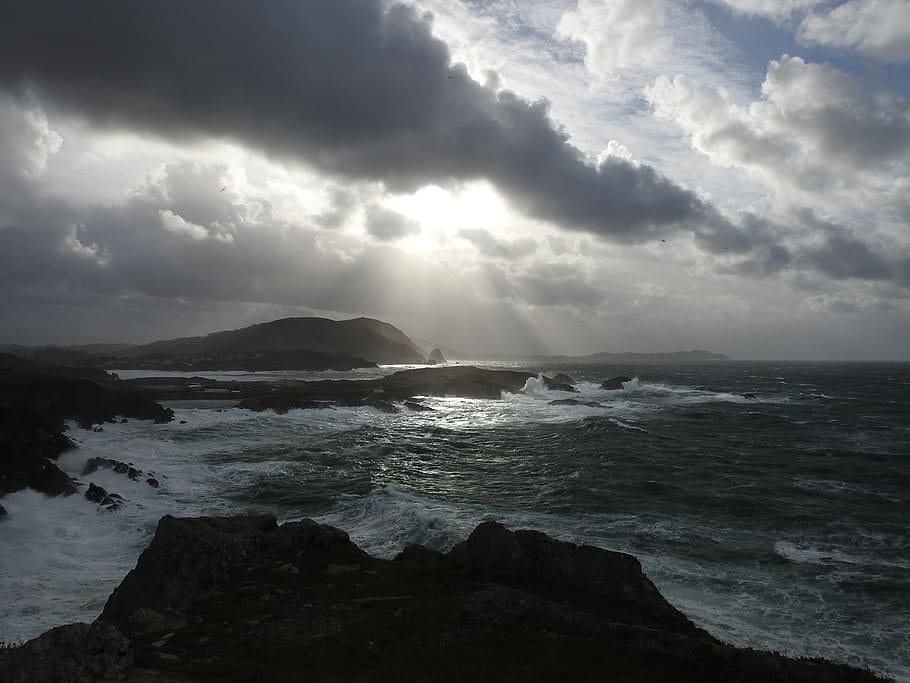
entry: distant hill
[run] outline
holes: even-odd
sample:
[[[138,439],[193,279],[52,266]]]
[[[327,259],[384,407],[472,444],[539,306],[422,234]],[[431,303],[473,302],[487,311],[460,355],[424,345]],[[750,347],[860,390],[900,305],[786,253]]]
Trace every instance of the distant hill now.
[[[424,363],[427,354],[399,329],[388,323],[364,317],[341,321],[315,317],[283,318],[235,330],[219,331],[203,336],[162,340],[143,345],[105,344],[59,347],[0,346],[0,352],[6,352],[44,364],[57,366],[190,371],[235,370],[347,370],[384,364]]]
[[[687,351],[661,352],[655,353],[620,353],[602,352],[588,355],[576,356],[556,356],[536,357],[536,360],[558,363],[603,364],[669,364],[693,362],[706,362],[727,361],[731,360],[728,356],[703,350],[691,350]]]
[[[221,331],[198,337],[190,337],[159,341],[127,349],[121,356],[142,361],[161,360],[180,358],[191,359],[200,363],[240,358],[253,358],[274,357],[290,363],[296,355],[316,361],[319,355],[369,361],[360,365],[404,363],[422,363],[426,356],[422,349],[397,328],[390,324],[374,319],[362,318],[340,321],[314,317],[282,319],[235,330]]]

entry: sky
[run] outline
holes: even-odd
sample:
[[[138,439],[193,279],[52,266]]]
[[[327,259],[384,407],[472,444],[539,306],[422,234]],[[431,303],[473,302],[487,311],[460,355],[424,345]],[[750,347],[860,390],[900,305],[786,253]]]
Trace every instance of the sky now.
[[[136,343],[232,328],[288,316],[373,317],[392,322],[413,338],[479,355],[707,349],[741,359],[910,360],[910,0],[272,0],[266,3],[219,0],[124,2],[120,0],[12,0],[0,6],[0,344]]]

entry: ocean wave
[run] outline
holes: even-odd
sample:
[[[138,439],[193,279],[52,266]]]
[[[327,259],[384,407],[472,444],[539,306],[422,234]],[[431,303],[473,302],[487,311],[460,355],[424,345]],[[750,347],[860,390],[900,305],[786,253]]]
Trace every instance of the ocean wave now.
[[[910,562],[888,560],[873,556],[850,554],[835,548],[823,548],[811,545],[801,545],[788,541],[779,541],[774,544],[774,551],[781,557],[797,564],[826,565],[852,565],[860,567],[875,567],[899,569],[910,569]]]

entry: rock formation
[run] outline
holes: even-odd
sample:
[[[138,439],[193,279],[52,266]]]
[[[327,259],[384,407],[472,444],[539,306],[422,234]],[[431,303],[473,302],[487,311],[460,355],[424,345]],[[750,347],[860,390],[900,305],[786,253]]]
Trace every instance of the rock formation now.
[[[28,488],[50,495],[69,495],[77,491],[74,481],[52,462],[75,445],[63,432],[66,420],[73,420],[86,429],[125,416],[165,422],[173,418],[172,412],[103,372],[94,370],[51,367],[0,353],[0,495]]]
[[[620,390],[624,389],[624,383],[632,381],[631,378],[624,376],[618,376],[606,380],[602,382],[601,387],[602,389],[611,390]]]
[[[551,681],[556,680],[702,681],[863,683],[881,680],[868,672],[820,660],[796,659],[726,645],[699,629],[662,597],[633,556],[559,541],[535,531],[510,531],[495,522],[485,522],[447,554],[409,545],[395,560],[380,560],[363,553],[342,531],[307,520],[278,526],[273,516],[178,519],[168,516],[161,519],[155,537],[136,565],[110,597],[98,622],[56,628],[24,645],[0,651],[0,680],[21,683],[28,681],[124,680],[128,681],[291,680]]]
[[[439,348],[434,348],[430,353],[427,359],[427,363],[433,365],[447,362],[442,352]]]

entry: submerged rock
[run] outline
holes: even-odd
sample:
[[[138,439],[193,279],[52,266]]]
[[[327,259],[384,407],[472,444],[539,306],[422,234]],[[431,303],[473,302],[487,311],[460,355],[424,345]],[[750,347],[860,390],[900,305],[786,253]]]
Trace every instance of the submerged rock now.
[[[624,376],[618,376],[606,380],[602,382],[601,387],[602,389],[611,390],[620,390],[624,389],[624,384],[633,380],[631,378]]]

